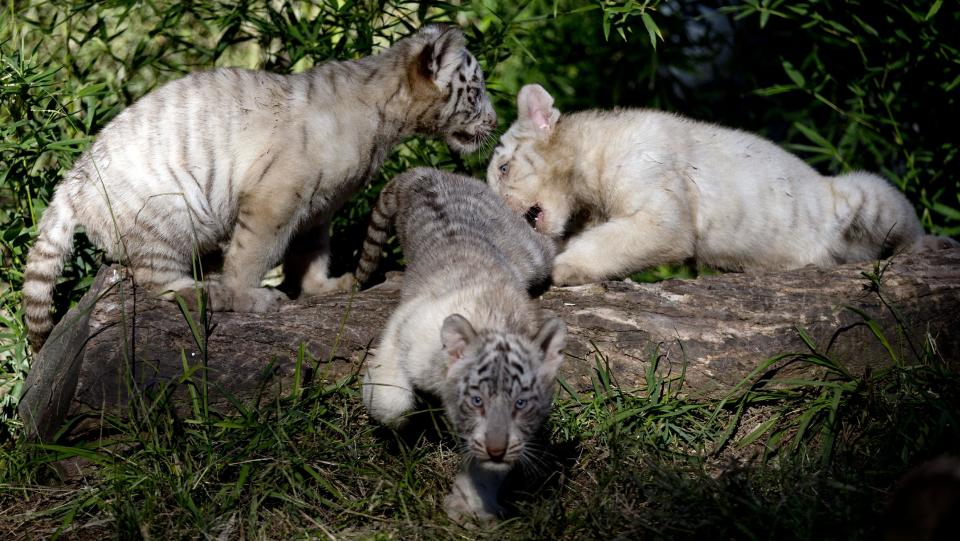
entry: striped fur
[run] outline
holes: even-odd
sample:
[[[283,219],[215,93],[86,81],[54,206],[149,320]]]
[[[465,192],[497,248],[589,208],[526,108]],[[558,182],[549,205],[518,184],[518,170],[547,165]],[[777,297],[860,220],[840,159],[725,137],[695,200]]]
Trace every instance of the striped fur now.
[[[366,284],[372,274],[378,266],[382,252],[382,247],[387,239],[389,231],[398,208],[397,192],[400,187],[400,179],[417,178],[410,176],[399,176],[385,186],[381,192],[371,213],[367,234],[362,247],[361,256],[355,276],[357,284],[362,285]]]
[[[492,236],[496,245],[509,259],[509,264],[518,280],[532,290],[544,285],[548,277],[555,248],[553,242],[543,235],[532,235],[516,230],[516,224],[520,222],[505,209],[502,202],[488,187],[469,178],[425,168],[416,168],[394,178],[384,187],[373,209],[358,268],[355,274],[358,284],[365,284],[379,263],[382,247],[395,220],[407,261],[414,260],[418,265],[431,264],[443,264],[434,250],[446,241],[449,232],[439,233],[444,227],[458,227],[465,243]],[[491,223],[462,222],[456,220],[468,217],[490,217]],[[409,209],[429,209],[429,212],[413,212]]]
[[[549,94],[540,85],[526,85],[518,96],[518,119],[502,137],[487,170],[488,182],[518,214],[525,214],[537,229],[555,238],[569,237],[554,266],[553,281],[556,285],[578,284],[623,276],[652,266],[695,259],[698,263],[731,270],[782,269],[868,260],[898,252],[959,245],[950,239],[925,235],[913,209],[901,192],[880,177],[862,171],[826,178],[794,155],[755,135],[649,110],[587,111],[561,116]],[[571,217],[588,215],[590,219],[581,231],[569,231]]]
[[[553,397],[555,374],[562,360],[565,328],[557,317],[544,319],[527,292],[549,277],[554,250],[551,240],[535,232],[503,205],[501,200],[482,181],[429,169],[413,169],[393,179],[383,191],[370,227],[365,260],[373,263],[390,222],[394,222],[407,262],[401,303],[388,320],[373,359],[367,363],[362,399],[373,419],[395,427],[415,405],[415,388],[441,397],[452,424],[463,440],[467,464],[447,499],[447,513],[456,518],[467,516],[493,517],[501,513],[495,497],[500,480],[512,465],[535,461],[534,436],[548,414]],[[358,276],[368,275],[372,266],[358,271]]]
[[[328,278],[327,223],[339,206],[373,176],[396,143],[415,134],[443,137],[456,152],[475,151],[496,126],[496,116],[486,95],[482,73],[457,27],[428,26],[377,55],[352,61],[322,63],[308,72],[289,76],[230,68],[196,73],[170,83],[141,98],[110,122],[62,180],[39,226],[38,240],[28,256],[24,296],[31,345],[38,350],[52,326],[51,307],[53,285],[71,251],[70,239],[77,225],[111,258],[129,265],[137,282],[158,292],[194,289],[191,266],[194,253],[224,252],[223,280],[207,283],[214,310],[273,311],[285,296],[275,290],[259,287],[263,273],[283,256],[295,235],[306,240],[287,259],[300,258],[297,287],[306,295],[350,287],[353,277]]]

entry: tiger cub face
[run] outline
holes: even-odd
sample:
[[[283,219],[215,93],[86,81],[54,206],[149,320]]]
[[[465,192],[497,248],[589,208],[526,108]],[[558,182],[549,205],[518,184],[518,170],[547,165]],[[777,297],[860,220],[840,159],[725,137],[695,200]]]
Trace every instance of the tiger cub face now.
[[[550,156],[550,139],[561,113],[553,107],[553,99],[540,85],[525,85],[518,94],[518,118],[501,139],[488,166],[487,179],[489,184],[513,210],[523,215],[532,226],[542,233],[555,238],[562,236],[574,206],[568,190],[561,185],[566,179],[556,178],[551,174],[554,157]]]
[[[535,435],[549,415],[554,394],[556,373],[562,362],[565,339],[565,327],[562,321],[555,317],[547,321],[533,338],[500,332],[476,332],[464,317],[456,314],[446,317],[441,330],[443,349],[449,363],[446,390],[443,400],[447,413],[463,443],[465,454],[482,467],[493,470],[507,470],[515,464],[529,462]]]
[[[491,136],[497,125],[497,117],[486,91],[484,77],[478,61],[467,49],[465,39],[461,30],[453,26],[431,25],[420,31],[428,40],[418,58],[419,80],[432,83],[420,88],[422,101],[429,105],[417,114],[418,130],[422,132],[442,137],[454,152],[462,154],[476,151]]]

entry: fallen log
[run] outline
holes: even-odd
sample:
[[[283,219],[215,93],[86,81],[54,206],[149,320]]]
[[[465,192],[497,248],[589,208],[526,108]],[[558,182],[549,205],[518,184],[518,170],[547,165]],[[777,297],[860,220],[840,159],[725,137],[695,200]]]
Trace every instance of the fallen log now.
[[[599,365],[624,389],[644,389],[651,361],[659,377],[683,377],[684,392],[711,397],[725,395],[767,359],[786,352],[808,352],[798,328],[812,338],[819,351],[841,361],[852,374],[891,363],[891,354],[910,360],[929,338],[946,361],[956,364],[960,348],[960,250],[947,250],[921,255],[900,256],[890,261],[767,273],[737,273],[649,284],[615,281],[568,288],[552,288],[540,298],[541,305],[559,314],[569,326],[567,361],[560,375],[576,390],[590,389]],[[172,382],[177,385],[172,396],[183,412],[190,402],[183,375],[205,362],[210,408],[229,411],[229,397],[247,404],[283,396],[294,387],[299,365],[300,382],[308,386],[356,374],[398,299],[400,278],[396,275],[382,285],[359,293],[333,295],[293,301],[274,314],[210,313],[205,323],[194,314],[192,323],[176,304],[151,298],[125,278],[121,267],[103,267],[83,300],[63,318],[33,362],[19,409],[30,436],[49,440],[68,418],[88,416],[71,428],[76,434],[98,429],[101,414],[123,414],[128,403]],[[817,369],[808,363],[787,363],[781,374],[795,375]],[[873,320],[888,340],[889,350],[864,323],[864,316]],[[878,289],[867,275],[880,274]]]

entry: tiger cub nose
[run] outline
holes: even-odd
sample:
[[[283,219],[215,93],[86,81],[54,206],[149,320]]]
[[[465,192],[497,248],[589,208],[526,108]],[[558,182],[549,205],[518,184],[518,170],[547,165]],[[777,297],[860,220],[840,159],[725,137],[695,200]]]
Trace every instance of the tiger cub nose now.
[[[495,447],[487,445],[485,449],[490,459],[495,462],[501,462],[505,455],[505,447]]]

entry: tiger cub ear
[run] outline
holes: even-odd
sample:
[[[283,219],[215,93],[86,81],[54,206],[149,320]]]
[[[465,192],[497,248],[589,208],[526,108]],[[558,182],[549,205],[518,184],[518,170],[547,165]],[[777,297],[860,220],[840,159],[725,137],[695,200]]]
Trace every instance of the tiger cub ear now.
[[[476,332],[468,320],[459,314],[453,314],[444,319],[440,332],[443,351],[450,366],[456,362],[462,359],[468,344],[476,337]]]
[[[528,84],[521,88],[517,96],[518,112],[518,121],[527,129],[543,135],[551,133],[560,116],[560,111],[553,107],[554,99],[540,84]]]
[[[533,342],[538,346],[543,356],[543,361],[539,368],[539,373],[541,377],[548,379],[554,378],[564,359],[563,349],[566,343],[566,327],[563,321],[557,316],[544,322]]]
[[[420,32],[427,36],[428,41],[419,54],[417,60],[419,74],[434,83],[438,89],[443,90],[449,85],[462,61],[467,42],[460,27],[449,25],[431,25],[425,28]]]

